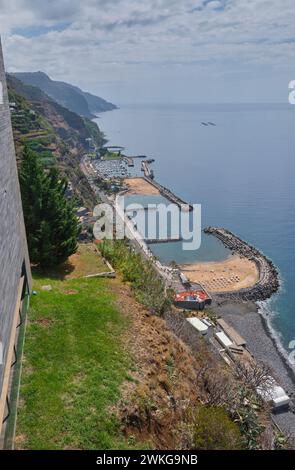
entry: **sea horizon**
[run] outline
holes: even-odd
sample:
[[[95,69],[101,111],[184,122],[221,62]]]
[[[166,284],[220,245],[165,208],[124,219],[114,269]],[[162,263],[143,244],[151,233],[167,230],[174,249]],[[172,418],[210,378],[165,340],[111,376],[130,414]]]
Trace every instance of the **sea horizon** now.
[[[102,117],[109,113],[113,113],[117,110],[119,110],[122,108],[140,108],[145,107],[149,108],[160,107],[176,107],[180,106],[195,107],[203,107],[201,106],[216,108],[224,106],[240,107],[244,106],[250,108],[253,106],[264,107],[281,107],[292,111],[292,107],[287,98],[283,101],[273,101],[275,102],[267,101],[247,101],[243,102],[233,101],[234,102],[226,101],[213,102],[207,101],[193,101],[189,102],[185,101],[174,101],[152,102],[145,101],[141,102],[116,102],[116,109],[110,110],[105,111],[97,113],[97,118]]]

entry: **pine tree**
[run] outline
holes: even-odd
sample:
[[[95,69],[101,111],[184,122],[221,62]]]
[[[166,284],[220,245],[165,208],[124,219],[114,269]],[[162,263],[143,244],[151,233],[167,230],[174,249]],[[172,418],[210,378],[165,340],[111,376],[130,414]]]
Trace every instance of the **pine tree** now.
[[[72,203],[67,199],[65,195],[67,188],[67,181],[61,177],[57,169],[53,168],[46,172],[40,162],[36,153],[25,147],[19,178],[21,189],[24,214],[30,257],[32,262],[38,264],[42,267],[49,267],[64,262],[71,254],[75,253],[77,246],[77,237],[79,233],[79,224]]]

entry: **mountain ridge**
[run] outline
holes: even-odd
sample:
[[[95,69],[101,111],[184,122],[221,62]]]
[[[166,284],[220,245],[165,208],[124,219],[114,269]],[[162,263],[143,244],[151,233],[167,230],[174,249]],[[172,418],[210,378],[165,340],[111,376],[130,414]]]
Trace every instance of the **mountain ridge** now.
[[[95,149],[99,149],[105,142],[105,137],[95,122],[79,115],[62,106],[37,87],[25,84],[14,76],[7,74],[7,81],[15,146],[18,164],[22,159],[24,145],[36,152],[45,168],[56,166],[71,184],[74,193],[82,205],[91,208],[96,204],[96,196],[80,168],[81,157],[89,151],[89,138],[92,142]]]
[[[9,74],[27,85],[38,87],[51,98],[53,99],[62,106],[84,117],[91,119],[95,118],[97,113],[103,112],[116,109],[116,105],[90,93],[82,90],[76,86],[63,81],[52,80],[46,73],[39,71],[37,72],[20,72]]]

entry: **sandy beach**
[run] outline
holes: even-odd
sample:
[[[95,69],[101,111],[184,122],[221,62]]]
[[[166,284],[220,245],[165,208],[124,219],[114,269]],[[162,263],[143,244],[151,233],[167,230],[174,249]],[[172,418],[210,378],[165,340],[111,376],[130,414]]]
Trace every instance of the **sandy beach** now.
[[[131,195],[159,195],[160,193],[158,189],[143,178],[139,177],[134,177],[136,178],[128,178],[124,179],[124,183],[130,188],[126,194]]]
[[[246,258],[236,254],[223,261],[219,262],[201,262],[181,265],[180,268],[191,282],[201,283],[209,292],[222,292],[237,291],[243,288],[253,287],[259,279],[259,273],[256,264]]]

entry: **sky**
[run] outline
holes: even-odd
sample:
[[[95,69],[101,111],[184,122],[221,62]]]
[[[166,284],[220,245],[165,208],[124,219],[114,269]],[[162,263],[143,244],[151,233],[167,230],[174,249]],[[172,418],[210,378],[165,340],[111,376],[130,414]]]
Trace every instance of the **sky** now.
[[[2,37],[6,66],[9,71],[45,71],[51,78],[69,82],[119,104],[127,103],[270,102],[288,103],[288,82],[295,79],[295,0],[289,0],[0,0],[0,30]]]

